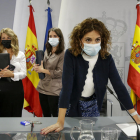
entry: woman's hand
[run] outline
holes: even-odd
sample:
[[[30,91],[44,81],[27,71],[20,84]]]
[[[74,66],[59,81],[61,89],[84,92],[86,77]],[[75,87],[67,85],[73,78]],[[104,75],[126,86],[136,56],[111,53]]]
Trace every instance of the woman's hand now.
[[[58,120],[57,123],[48,127],[41,129],[41,132],[40,133],[45,135],[50,132],[55,131],[53,132],[58,132],[62,130],[64,127],[65,116],[66,112],[66,108],[59,108]]]
[[[43,61],[41,61],[41,65],[39,67],[39,64],[35,64],[33,65],[33,69],[38,73],[43,73],[44,70],[43,65]]]
[[[55,131],[53,132],[58,132],[62,130],[64,127],[64,123],[57,122],[57,123],[48,127],[41,129],[41,132],[40,133],[45,135],[50,132]]]
[[[5,68],[3,69],[1,69],[0,73],[0,77],[12,77],[13,79],[14,75],[13,71],[11,71],[8,69],[9,65]]]
[[[135,120],[137,123],[138,124],[140,124],[140,119],[137,113],[134,108],[129,110],[128,110],[131,115]]]
[[[137,123],[138,124],[140,125],[140,119],[138,115],[137,115],[133,116],[133,117]]]
[[[137,124],[139,124],[140,126],[140,119],[138,119],[136,120]]]

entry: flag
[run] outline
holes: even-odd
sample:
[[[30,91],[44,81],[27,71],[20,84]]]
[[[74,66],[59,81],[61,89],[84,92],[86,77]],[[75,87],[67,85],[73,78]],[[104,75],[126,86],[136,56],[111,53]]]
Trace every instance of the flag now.
[[[136,5],[137,13],[137,19],[135,29],[134,35],[132,48],[131,53],[130,63],[129,68],[128,77],[127,81],[129,86],[131,87],[131,91],[130,96],[134,106],[136,105],[136,101],[137,103],[137,111],[139,115],[140,113],[140,4],[138,4]],[[137,102],[136,99],[136,94],[137,96]]]
[[[22,80],[24,89],[24,109],[28,110],[30,112],[34,112],[34,114],[38,117],[42,117],[42,111],[39,98],[39,94],[36,88],[39,82],[39,77],[37,72],[33,71],[33,65],[35,61],[36,57],[35,51],[38,50],[38,45],[36,31],[34,19],[33,13],[34,9],[33,9],[32,5],[29,6],[30,12],[30,14],[28,23],[26,39],[25,50],[26,61],[27,69],[27,74],[26,78]]]
[[[49,8],[44,11],[48,11],[48,18],[46,30],[44,42],[44,52],[46,48],[45,45],[47,41],[48,32],[51,27],[52,29],[52,22],[51,15],[51,11],[50,7],[47,7]]]

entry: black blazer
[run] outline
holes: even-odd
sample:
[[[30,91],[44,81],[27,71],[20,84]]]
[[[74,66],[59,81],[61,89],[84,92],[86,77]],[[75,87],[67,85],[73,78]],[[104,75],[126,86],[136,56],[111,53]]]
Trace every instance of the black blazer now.
[[[64,60],[63,70],[62,81],[62,89],[60,93],[59,109],[60,108],[70,108],[68,117],[81,117],[81,111],[79,105],[79,99],[83,90],[83,88],[85,84],[86,77],[88,70],[88,61],[84,60],[81,54],[76,57],[75,56],[71,54],[69,50],[66,50]],[[107,58],[106,59],[102,59],[100,55],[100,53],[97,60],[97,61],[93,70],[93,79],[96,97],[99,111],[101,110],[102,105],[104,97],[106,90],[106,86],[108,82],[108,78],[109,78],[117,95],[119,99],[124,105],[128,110],[133,108],[133,104],[132,103],[129,95],[123,83],[122,82],[117,70],[113,59],[111,55],[107,56]],[[122,110],[124,110],[124,109],[121,105]]]

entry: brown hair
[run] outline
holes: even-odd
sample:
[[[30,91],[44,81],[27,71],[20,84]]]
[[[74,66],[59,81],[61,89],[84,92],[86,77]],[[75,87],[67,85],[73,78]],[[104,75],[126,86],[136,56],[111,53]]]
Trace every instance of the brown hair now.
[[[19,45],[17,36],[12,29],[8,28],[3,28],[0,32],[0,53],[2,53],[4,49],[4,47],[1,42],[1,37],[3,32],[4,33],[10,37],[11,37],[11,44],[12,52],[15,53],[13,54],[17,56],[17,55],[19,51]]]
[[[48,35],[46,45],[45,45],[47,50],[48,56],[49,54],[52,50],[52,46],[50,45],[48,41],[49,39],[49,33],[52,31],[54,31],[60,39],[59,42],[59,44],[55,53],[56,54],[57,54],[61,53],[64,49],[64,38],[62,32],[59,28],[52,28],[48,31]]]
[[[80,43],[81,39],[85,36],[84,35],[94,30],[98,32],[100,34],[101,38],[101,48],[100,52],[102,59],[105,59],[109,54],[108,50],[109,51],[111,47],[111,39],[110,32],[102,22],[96,19],[90,18],[88,18],[86,19],[74,27],[74,28],[69,37],[69,43],[70,47],[69,49],[74,56],[79,56],[77,55],[81,54],[82,49],[80,45]]]

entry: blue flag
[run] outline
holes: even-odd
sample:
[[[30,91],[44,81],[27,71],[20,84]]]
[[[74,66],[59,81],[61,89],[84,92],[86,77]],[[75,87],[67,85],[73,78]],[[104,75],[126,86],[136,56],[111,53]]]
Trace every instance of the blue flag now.
[[[47,10],[48,11],[48,20],[46,30],[44,44],[44,52],[46,48],[45,46],[47,39],[49,29],[52,28],[52,23],[51,14],[51,10],[49,6],[48,9],[46,9],[45,12]]]

